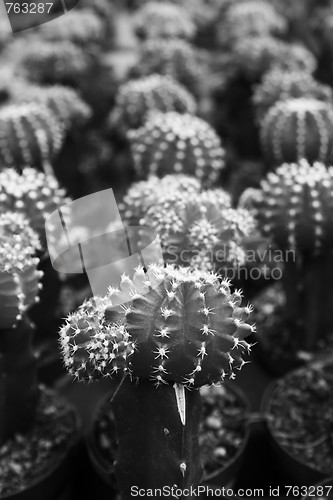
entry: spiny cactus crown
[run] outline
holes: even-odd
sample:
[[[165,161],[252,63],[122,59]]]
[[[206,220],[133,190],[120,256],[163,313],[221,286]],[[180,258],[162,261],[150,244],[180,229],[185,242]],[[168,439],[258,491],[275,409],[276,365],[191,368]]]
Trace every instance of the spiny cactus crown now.
[[[44,235],[45,218],[58,207],[62,206],[62,211],[66,214],[68,209],[66,205],[70,200],[66,198],[64,190],[60,188],[56,179],[51,176],[47,176],[43,173],[39,172],[32,168],[28,167],[23,169],[22,174],[18,174],[15,170],[8,168],[0,172],[0,211],[16,211],[23,214],[30,222],[34,230],[39,234]]]
[[[170,173],[182,173],[195,176],[205,185],[212,185],[217,179],[224,165],[224,151],[219,138],[216,133],[208,123],[201,119],[188,114],[180,114],[175,112],[161,113],[151,113],[144,126],[137,130],[129,132],[128,136],[131,142],[135,166],[138,176],[144,178],[150,175],[156,175],[160,177]]]
[[[286,162],[294,162],[304,158],[311,162],[317,161],[326,162],[330,162],[333,158],[333,105],[319,100],[308,98],[299,98],[279,102],[269,110],[261,124],[261,140],[263,151],[268,162],[279,164]]]
[[[12,56],[16,62],[17,71],[31,82],[53,84],[58,83],[68,85],[79,85],[81,81],[91,70],[91,61],[89,55],[76,45],[68,41],[50,42],[46,41],[41,44],[40,40],[28,44],[19,40],[22,43],[13,44],[13,52]]]
[[[64,126],[48,107],[42,104],[36,103],[29,103],[25,104],[14,104],[3,107],[0,111],[0,158],[3,166],[15,167],[19,169],[27,165],[41,166],[44,170],[51,170],[50,162],[54,156],[58,153],[62,145],[64,134]]]
[[[255,107],[258,120],[263,119],[268,110],[278,101],[304,97],[319,100],[330,103],[333,103],[333,92],[330,87],[315,80],[308,72],[292,71],[282,71],[279,69],[274,68],[264,76],[262,83],[257,86],[253,98],[253,102]]]
[[[250,78],[255,80],[262,77],[262,75],[270,70],[274,67],[282,71],[305,71],[309,73],[313,73],[317,65],[315,57],[308,49],[301,45],[288,43],[270,36],[257,36],[253,37],[248,37],[238,40],[233,49],[233,63],[236,70]]]
[[[302,160],[297,164],[284,164],[277,169],[275,173],[269,173],[267,177],[262,183],[262,191],[254,196],[253,203],[258,221],[263,233],[271,237],[281,249],[290,248],[302,253],[319,254],[332,250],[333,244],[333,167],[328,168],[320,163],[309,164],[306,160]]]
[[[123,221],[129,226],[134,226],[139,224],[141,220],[146,214],[148,209],[159,201],[164,196],[169,193],[190,193],[194,197],[201,192],[201,186],[199,181],[193,177],[180,174],[175,174],[166,176],[161,179],[155,176],[151,176],[147,181],[140,181],[132,185],[129,189],[119,207]]]
[[[150,39],[153,38],[180,38],[191,39],[195,33],[195,26],[190,16],[185,9],[180,6],[167,1],[163,2],[152,2],[145,3],[138,11],[135,18],[135,29],[138,35],[144,38]]]
[[[85,124],[92,116],[92,112],[89,106],[82,100],[77,91],[68,87],[57,85],[43,87],[32,85],[25,89],[24,95],[18,94],[18,90],[14,92],[13,99],[17,102],[34,102],[43,104],[52,110],[59,119],[64,123],[67,128],[79,127]]]
[[[154,73],[171,76],[175,80],[184,85],[192,94],[196,96],[200,95],[201,89],[208,65],[208,58],[207,54],[194,48],[192,45],[181,39],[164,39],[154,40],[149,40],[142,44],[140,52],[140,57],[136,69],[140,76],[146,76]]]
[[[147,77],[127,82],[121,86],[117,95],[115,108],[110,115],[111,124],[117,126],[121,126],[126,130],[131,129],[135,129],[143,125],[150,111],[157,110],[162,112],[175,111],[181,113],[187,113],[194,114],[196,111],[196,104],[192,95],[181,85],[168,76],[155,75],[151,75]]]
[[[21,318],[26,309],[38,300],[37,294],[41,286],[39,282],[44,272],[36,270],[40,259],[34,256],[36,251],[40,249],[40,243],[37,235],[30,226],[29,223],[21,214],[13,212],[8,212],[0,215],[0,329],[13,327]]]
[[[91,301],[85,304],[73,315],[69,316],[60,333],[61,348],[67,369],[80,380],[90,380],[103,376],[113,376],[117,374],[130,374],[134,380],[149,380],[157,386],[170,383],[180,383],[189,388],[197,388],[204,385],[223,381],[226,377],[235,378],[234,369],[241,369],[245,362],[241,356],[252,347],[243,339],[256,329],[246,322],[252,310],[252,306],[241,307],[242,295],[240,291],[231,292],[230,283],[226,280],[220,283],[216,275],[184,268],[150,266],[145,274],[143,268],[137,268],[132,281],[126,274],[122,278],[120,289],[111,288],[107,299],[109,306]]]
[[[234,3],[228,8],[223,24],[224,28],[230,38],[235,40],[236,39],[245,38],[249,36],[263,36],[272,34],[285,32],[287,28],[287,24],[285,20],[268,2],[260,0],[255,0],[245,1],[247,0]]]
[[[165,260],[180,265],[210,270],[214,270],[220,274],[225,274],[227,269],[243,263],[245,259],[243,244],[244,238],[250,235],[255,225],[252,216],[245,210],[231,208],[231,200],[229,194],[220,189],[198,192],[195,197],[191,192],[176,192],[167,194],[150,207],[146,215],[141,222],[144,226],[152,227],[160,237]],[[145,244],[145,229],[143,228],[141,238]]]
[[[50,41],[62,42],[65,41],[77,44],[81,47],[88,47],[91,49],[93,45],[102,45],[104,40],[105,32],[104,34],[103,23],[99,16],[90,10],[83,9],[79,10],[75,9],[69,16],[64,16],[59,19],[55,19],[49,26],[43,25],[40,29],[40,33],[43,39]]]

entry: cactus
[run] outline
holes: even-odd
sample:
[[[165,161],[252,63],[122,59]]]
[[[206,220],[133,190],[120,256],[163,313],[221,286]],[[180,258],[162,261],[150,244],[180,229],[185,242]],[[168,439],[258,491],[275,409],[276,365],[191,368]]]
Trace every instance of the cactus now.
[[[110,116],[110,123],[115,126],[122,127],[125,131],[143,126],[149,112],[155,110],[163,112],[174,111],[181,113],[187,113],[194,114],[196,110],[196,104],[194,99],[190,93],[181,85],[168,76],[152,75],[147,77],[130,81],[122,85],[119,90],[116,99],[116,105]]]
[[[305,71],[312,74],[316,68],[316,60],[314,56],[308,49],[301,45],[288,43],[269,36],[258,36],[239,39],[234,46],[231,55],[232,61],[235,71],[243,75],[251,81],[257,81],[268,71],[275,67],[282,71]]]
[[[37,294],[41,286],[39,282],[42,274],[37,268],[39,259],[33,255],[39,248],[38,237],[21,214],[8,212],[0,215],[0,366],[0,378],[3,382],[1,391],[0,406],[0,444],[16,432],[24,430],[32,420],[39,395],[39,391],[36,376],[36,362],[32,347],[32,339],[33,329],[26,316],[27,309],[38,300]]]
[[[147,181],[139,181],[131,186],[124,197],[119,207],[123,221],[129,226],[137,226],[146,214],[149,208],[160,201],[160,199],[168,193],[173,193],[177,192],[187,195],[188,192],[194,197],[199,194],[201,190],[201,186],[199,181],[192,177],[180,174],[168,175],[160,179],[152,175]]]
[[[268,2],[261,0],[245,0],[231,4],[226,13],[219,27],[219,39],[223,46],[230,47],[239,39],[246,39],[252,36],[267,36],[277,34],[284,34],[287,30],[287,24],[284,18]]]
[[[200,480],[200,465],[198,437],[200,417],[200,395],[196,389],[206,384],[216,383],[235,376],[235,369],[241,369],[244,364],[243,353],[251,351],[251,345],[244,339],[255,329],[247,321],[252,310],[251,306],[241,307],[242,296],[239,291],[231,292],[229,281],[220,282],[214,274],[182,268],[149,266],[147,272],[138,267],[132,281],[124,275],[119,289],[111,288],[108,297],[87,302],[73,315],[68,318],[60,333],[60,340],[65,366],[80,380],[89,380],[107,376],[119,382],[111,403],[115,411],[118,446],[115,463],[116,478],[124,500],[131,498],[130,487],[134,483],[145,489],[177,484],[181,488],[195,486]]]
[[[43,40],[54,42],[66,42],[73,43],[86,50],[100,49],[104,45],[106,37],[103,21],[99,16],[89,9],[76,10],[76,9],[67,16],[53,20],[52,25],[42,25],[39,32]]]
[[[208,57],[206,53],[194,49],[194,47],[185,41],[180,39],[174,39],[166,40],[160,39],[158,40],[149,40],[141,45],[139,60],[134,70],[139,76],[146,76],[154,73],[171,76],[175,80],[185,86],[194,96],[198,97],[202,92],[202,88],[203,82],[206,77],[206,73],[208,66]]]
[[[261,124],[261,141],[263,152],[267,162],[274,165],[286,162],[294,162],[304,158],[311,163],[317,161],[324,162],[330,162],[333,158],[333,108],[332,104],[314,99],[308,98],[299,98],[279,102],[269,110]]]
[[[179,265],[215,271],[220,275],[228,276],[228,271],[233,272],[235,267],[245,262],[244,239],[252,233],[255,225],[252,217],[247,210],[229,208],[231,204],[230,196],[224,191],[220,189],[204,191],[195,195],[190,191],[167,192],[150,207],[141,221],[142,225],[154,229],[160,238],[165,261]],[[143,228],[141,236],[142,242],[145,247],[145,229]]]
[[[26,165],[34,165],[41,168],[48,173],[52,172],[51,162],[61,148],[64,136],[64,129],[63,125],[48,107],[35,103],[18,105],[14,104],[3,107],[0,111],[0,157],[2,166],[9,167],[14,167],[20,171]]]
[[[289,99],[304,98],[309,98],[331,103],[333,102],[333,92],[330,87],[315,80],[308,72],[292,71],[281,71],[278,69],[274,68],[265,75],[261,84],[256,87],[253,98],[253,104],[255,108],[258,122],[262,120],[269,109],[279,101],[284,101]]]
[[[141,38],[145,39],[168,38],[177,38],[192,39],[195,33],[195,26],[186,10],[179,5],[176,5],[167,1],[163,2],[156,2],[152,1],[145,4],[140,8],[136,14],[134,27],[137,35]]]
[[[128,133],[128,137],[131,143],[132,152],[136,171],[139,178],[145,178],[150,175],[163,176],[170,173],[182,173],[196,176],[204,185],[211,185],[217,181],[220,172],[224,166],[224,152],[219,138],[210,125],[201,119],[188,114],[180,114],[175,112],[163,113],[151,113],[144,126],[137,130],[133,130]]]
[[[57,207],[61,207],[63,215],[67,217],[69,208],[65,205],[70,201],[67,197],[66,199],[64,190],[60,188],[56,179],[52,176],[47,176],[43,173],[39,172],[32,168],[26,166],[23,170],[21,175],[16,172],[12,169],[8,168],[0,172],[0,210],[4,212],[7,211],[16,211],[22,214],[29,220],[32,227],[39,235],[44,246],[45,244],[45,220],[48,215],[54,211]]]
[[[41,104],[48,107],[55,115],[65,125],[66,129],[74,129],[83,127],[92,116],[92,112],[89,106],[82,100],[77,91],[68,87],[58,85],[54,85],[47,87],[43,87],[32,85],[26,89],[23,96],[20,91],[22,89],[19,87],[12,92],[12,99],[16,102],[40,103]]]
[[[269,173],[261,186],[261,191],[252,193],[252,204],[259,226],[264,234],[270,237],[277,246],[285,254],[284,271],[282,280],[284,300],[287,306],[283,309],[284,328],[289,328],[290,344],[296,345],[297,349],[311,351],[317,346],[320,339],[325,339],[331,331],[331,320],[330,313],[333,303],[333,298],[330,286],[332,271],[333,230],[332,207],[333,167],[326,168],[323,164],[317,163],[311,165],[305,160],[301,160],[296,164],[284,164],[277,169],[276,173]],[[260,305],[259,310],[265,310]]]

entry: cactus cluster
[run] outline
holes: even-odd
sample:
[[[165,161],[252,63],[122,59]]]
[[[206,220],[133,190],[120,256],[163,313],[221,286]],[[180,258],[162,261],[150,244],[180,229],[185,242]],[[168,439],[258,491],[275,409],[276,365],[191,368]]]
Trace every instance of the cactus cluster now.
[[[256,217],[260,227],[264,234],[272,238],[279,248],[286,249],[291,248],[303,254],[315,255],[324,253],[331,250],[333,246],[333,202],[332,198],[333,182],[333,168],[319,163],[309,164],[306,160],[302,160],[298,163],[281,165],[274,173],[269,173],[261,185],[261,191],[252,193],[247,202],[252,198],[251,204],[256,212]]]
[[[163,113],[155,112],[150,115],[143,127],[129,132],[128,136],[130,140],[136,172],[139,178],[146,178],[150,175],[156,175],[160,177],[172,173],[181,173],[195,176],[205,185],[211,185],[215,183],[224,165],[224,152],[219,137],[209,124],[200,118],[187,114],[181,114],[174,112]]]
[[[14,167],[20,170],[27,165],[32,165],[39,167],[48,172],[52,172],[51,162],[59,151],[62,145],[64,136],[64,126],[57,116],[55,116],[51,109],[42,104],[33,102],[25,104],[12,104],[1,108],[0,113],[0,159],[3,167]]]
[[[43,272],[37,270],[39,260],[35,255],[37,250],[40,250],[40,245],[38,237],[34,230],[30,227],[28,220],[18,213],[9,211],[0,215],[0,329],[6,329],[15,326],[21,319],[26,310],[34,303],[38,301],[38,292],[41,287],[40,282]]]
[[[328,163],[333,160],[333,104],[306,97],[302,98],[292,99],[277,102],[267,113],[261,123],[261,141],[263,152],[267,162],[271,164],[292,163],[304,158],[311,163],[317,161]]]
[[[207,56],[204,52],[196,50],[193,46],[184,40],[180,39],[160,39],[156,40],[149,40],[141,45],[139,60],[136,66],[135,70],[141,76],[147,76],[155,73],[170,76],[183,85],[195,96],[200,95],[201,89],[208,64],[207,60]]]
[[[172,192],[166,193],[150,207],[141,221],[143,227],[141,235],[143,245],[145,245],[145,227],[153,228],[160,238],[165,261],[179,265],[214,271],[221,275],[228,275],[228,270],[232,270],[236,266],[244,264],[245,260],[244,241],[253,232],[255,225],[253,218],[247,210],[231,208],[231,202],[230,195],[221,189],[203,191],[193,196],[193,192]]]
[[[149,208],[160,201],[167,193],[174,193],[178,192],[185,195],[189,192],[194,198],[201,192],[201,186],[199,181],[193,177],[180,174],[173,175],[168,175],[160,179],[156,176],[152,176],[146,181],[140,181],[133,184],[129,189],[123,199],[119,207],[123,221],[129,226],[137,226],[146,214]]]
[[[271,107],[279,101],[284,101],[289,99],[304,98],[310,98],[330,103],[333,103],[333,91],[330,87],[315,80],[309,72],[291,71],[282,71],[279,69],[274,68],[265,75],[262,82],[256,87],[253,98],[253,102],[259,123]]]
[[[122,85],[119,90],[116,99],[115,107],[110,116],[110,123],[115,126],[122,127],[125,131],[143,126],[149,112],[155,110],[163,112],[174,111],[181,113],[187,113],[194,114],[196,110],[196,104],[194,98],[182,85],[175,81],[169,76],[155,75],[151,75],[140,79],[130,81]]]
[[[105,37],[103,22],[99,16],[90,10],[86,9],[78,10],[71,12],[67,16],[56,19],[49,25],[43,25],[40,29],[40,34],[43,40],[54,42],[66,42],[73,43],[79,47],[92,49],[94,46],[99,47],[103,45]]]
[[[220,29],[220,41],[225,45],[229,45],[239,39],[246,39],[251,36],[264,36],[276,34],[282,34],[286,32],[287,28],[286,20],[277,12],[271,4],[263,0],[244,0],[231,4],[227,10]]]
[[[62,211],[66,216],[68,209],[66,205],[70,200],[66,198],[64,190],[60,188],[56,179],[52,176],[47,175],[32,168],[28,167],[23,169],[22,174],[18,174],[15,170],[8,168],[0,172],[0,211],[4,212],[9,211],[14,211],[23,214],[30,222],[32,228],[39,234],[44,244],[45,221],[46,217],[58,207],[62,206]]]
[[[195,33],[195,26],[190,16],[185,9],[181,6],[167,1],[163,2],[152,2],[145,3],[138,11],[135,18],[135,30],[138,36],[144,39],[169,38],[178,38],[191,39]]]
[[[262,36],[258,37],[251,37],[238,40],[234,45],[232,53],[233,60],[233,64],[238,72],[251,80],[257,80],[274,67],[278,68],[281,71],[305,71],[311,74],[316,68],[316,60],[313,54],[305,47],[296,43],[291,44],[270,36]]]
[[[17,102],[39,103],[48,107],[59,120],[64,123],[66,129],[74,129],[84,126],[92,116],[92,112],[89,106],[82,100],[77,91],[68,87],[57,85],[43,87],[32,85],[25,89],[25,93],[22,95],[20,87],[13,91],[12,99]]]
[[[107,297],[97,302],[92,300],[80,307],[78,311],[68,317],[60,333],[61,348],[66,368],[80,380],[90,380],[102,376],[129,375],[135,380],[151,381],[155,386],[177,383],[189,388],[197,388],[204,385],[223,381],[226,377],[235,378],[235,369],[241,369],[245,362],[242,356],[252,348],[244,339],[256,328],[247,322],[252,306],[241,307],[242,295],[237,289],[232,294],[228,280],[220,281],[214,274],[183,268],[177,269],[172,266],[162,267],[151,265],[146,273],[142,267],[137,269],[132,280],[124,275],[119,289],[111,288]]]

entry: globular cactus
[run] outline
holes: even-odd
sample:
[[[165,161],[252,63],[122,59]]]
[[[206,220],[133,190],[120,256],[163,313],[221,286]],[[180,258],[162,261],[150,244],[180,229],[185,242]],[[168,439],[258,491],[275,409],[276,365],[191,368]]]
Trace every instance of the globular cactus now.
[[[279,69],[274,68],[265,75],[262,82],[256,87],[253,98],[253,104],[255,108],[257,120],[260,122],[271,107],[279,101],[284,101],[289,99],[302,98],[310,98],[319,100],[333,104],[333,92],[330,87],[315,80],[309,72],[291,71],[282,71]]]
[[[23,169],[22,174],[18,174],[15,170],[8,168],[0,172],[0,210],[4,212],[9,211],[16,211],[22,214],[29,220],[32,227],[40,236],[41,241],[45,244],[45,220],[48,215],[54,211],[57,207],[61,207],[65,217],[68,217],[68,208],[66,205],[70,200],[66,198],[64,190],[60,188],[56,179],[52,176],[48,176],[29,167]]]
[[[181,39],[175,39],[165,40],[162,39],[158,40],[149,40],[142,45],[140,50],[139,59],[134,71],[139,76],[146,76],[154,73],[171,76],[175,80],[184,85],[195,97],[200,96],[208,65],[208,58],[207,54],[194,48],[192,45]]]
[[[38,293],[41,286],[39,282],[43,274],[42,272],[37,270],[39,260],[35,255],[37,250],[40,250],[40,245],[38,237],[34,230],[30,227],[28,220],[23,217],[20,213],[12,212],[9,212],[0,214],[0,325],[0,330],[14,327],[20,321],[27,310],[31,305],[38,301]]]
[[[119,90],[116,99],[115,107],[110,116],[110,125],[117,127],[122,127],[125,131],[143,126],[149,112],[155,110],[163,112],[174,111],[181,113],[187,113],[194,114],[196,110],[196,104],[194,99],[190,93],[180,84],[168,76],[155,75],[151,75],[140,79],[130,81],[122,85]]]
[[[257,36],[255,37],[248,37],[237,41],[234,46],[231,55],[232,63],[236,71],[248,79],[252,81],[260,80],[263,75],[274,67],[280,70],[291,71],[305,71],[311,74],[316,68],[316,60],[313,54],[305,47],[301,45],[288,43],[270,36]]]
[[[29,104],[14,104],[3,107],[0,111],[0,157],[2,166],[9,167],[14,167],[19,170],[28,165],[33,165],[42,169],[46,172],[52,173],[51,162],[59,151],[62,145],[64,137],[64,125],[47,106],[37,103],[31,103]]]
[[[302,254],[321,254],[331,250],[333,246],[333,200],[332,196],[333,180],[333,168],[319,163],[310,164],[305,160],[301,160],[296,164],[283,164],[273,173],[269,173],[266,178],[261,184],[262,190],[252,193],[252,205],[256,212],[259,226],[264,234],[271,237],[280,249],[295,249]]]
[[[243,0],[243,1],[232,3],[227,10],[222,22],[219,26],[219,38],[224,46],[231,46],[236,41],[240,39],[245,39],[252,36],[265,36],[275,34],[282,34],[286,32],[287,28],[286,20],[277,12],[271,4],[266,1],[260,0]]]
[[[263,151],[266,161],[270,164],[278,165],[285,162],[296,162],[303,158],[307,160],[311,163],[317,161],[324,162],[330,162],[333,158],[333,108],[332,104],[314,99],[308,98],[299,98],[279,102],[269,110],[261,123],[261,142]]]
[[[156,175],[160,177],[172,173],[181,173],[195,176],[205,185],[211,185],[216,182],[220,173],[224,166],[224,152],[219,137],[209,124],[201,119],[188,114],[180,114],[175,112],[163,113],[151,113],[144,126],[137,130],[129,131],[128,136],[131,143],[132,152],[136,171],[139,178],[146,178],[150,175]]]
[[[160,201],[165,195],[178,192],[187,195],[188,192],[195,198],[201,191],[201,186],[199,181],[193,177],[180,174],[168,175],[160,179],[156,176],[152,176],[146,181],[140,181],[133,184],[129,189],[123,199],[119,207],[123,222],[130,226],[137,226],[146,214],[149,208]]]
[[[92,111],[75,90],[61,85],[55,85],[43,87],[32,85],[25,89],[23,96],[19,85],[12,93],[12,100],[18,102],[39,103],[49,108],[60,121],[64,123],[66,129],[73,129],[82,127],[88,122],[92,115]]]
[[[244,241],[253,232],[255,225],[253,218],[248,211],[240,209],[232,209],[230,196],[224,191],[220,189],[204,191],[193,196],[192,192],[170,192],[165,194],[150,207],[141,221],[142,226],[153,228],[160,238],[165,261],[179,265],[214,271],[223,276],[228,276],[228,271],[233,271],[236,266],[244,264],[245,260]],[[145,246],[145,229],[143,227],[141,237],[143,246]]]
[[[53,42],[66,42],[73,43],[78,46],[90,51],[95,48],[102,47],[105,42],[106,35],[102,19],[96,14],[89,9],[85,9],[79,10],[75,9],[75,11],[69,13],[69,15],[58,19],[54,19],[50,26],[42,25],[39,31],[42,40],[45,40]]]
[[[9,49],[7,57],[13,60],[16,67],[17,74],[35,83],[52,85],[57,84],[67,85],[79,88],[82,82],[92,70],[92,62],[90,56],[78,46],[70,42],[62,41],[56,42],[46,41],[41,44],[40,40],[26,44],[25,40],[18,40],[18,42],[13,44]]]
[[[139,37],[145,39],[168,38],[177,38],[192,39],[195,33],[195,26],[190,16],[187,12],[186,9],[167,1],[163,2],[156,2],[152,1],[145,4],[136,13],[134,26],[136,32]]]
[[[143,268],[138,268],[132,280],[124,275],[119,289],[111,288],[108,297],[95,303],[93,299],[68,318],[60,333],[60,342],[65,364],[71,373],[81,380],[124,374],[130,375],[135,380],[151,381],[155,386],[178,383],[190,388],[197,388],[204,385],[224,381],[225,377],[234,378],[236,370],[244,365],[243,354],[250,351],[250,345],[243,339],[256,329],[246,321],[252,310],[251,306],[241,307],[242,295],[239,291],[232,292],[228,281],[219,281],[216,275],[187,268],[162,267],[151,265],[145,274]]]

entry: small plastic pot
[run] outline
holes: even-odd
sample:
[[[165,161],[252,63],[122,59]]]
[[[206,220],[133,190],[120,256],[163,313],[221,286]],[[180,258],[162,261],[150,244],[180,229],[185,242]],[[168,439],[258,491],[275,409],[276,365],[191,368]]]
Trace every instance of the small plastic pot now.
[[[99,500],[121,500],[117,491],[117,487],[115,478],[110,467],[99,455],[97,450],[92,432],[89,432],[86,439],[87,452],[95,474],[95,490]],[[213,489],[229,488],[233,487],[237,478],[238,473],[242,465],[244,456],[244,452],[247,446],[249,440],[250,430],[245,418],[245,433],[242,444],[238,451],[225,467],[218,469],[212,473],[203,477],[201,484],[208,486]],[[242,391],[233,385],[228,385],[228,391],[232,392],[241,402],[245,410],[245,415],[248,416],[250,405]],[[110,394],[102,402],[96,412],[93,421],[97,418],[101,407],[105,404],[106,399],[110,398]]]
[[[78,431],[80,424],[79,419],[74,409],[71,407],[76,425],[77,432],[72,438],[72,443],[64,453],[60,455],[57,463],[49,470],[36,480],[28,487],[16,493],[7,495],[0,495],[0,500],[72,500],[72,486],[71,481],[72,475],[71,471],[72,467],[72,462],[75,457],[76,448],[78,440]]]
[[[282,473],[288,483],[292,485],[309,486],[319,483],[327,479],[327,474],[311,467],[304,461],[293,455],[284,447],[280,443],[274,433],[270,424],[272,418],[269,412],[270,402],[278,388],[279,380],[276,380],[269,384],[264,394],[261,407],[263,418],[266,424],[269,436],[271,450],[274,455],[274,458],[279,469]],[[290,377],[294,372],[287,374],[284,378]]]

